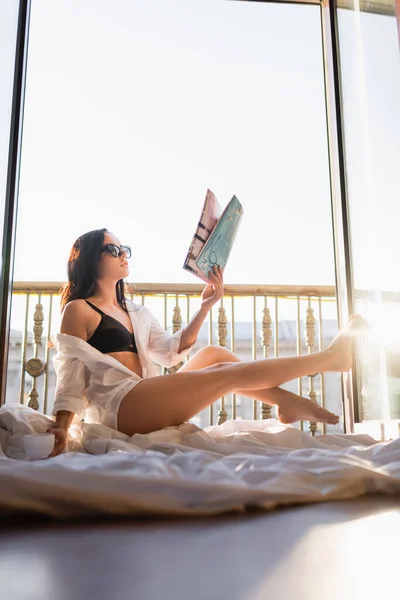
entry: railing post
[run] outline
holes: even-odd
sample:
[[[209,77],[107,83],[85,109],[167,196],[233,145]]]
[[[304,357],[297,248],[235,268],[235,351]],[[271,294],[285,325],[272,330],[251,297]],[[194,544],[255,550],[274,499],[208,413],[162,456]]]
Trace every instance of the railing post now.
[[[179,296],[177,293],[176,298],[176,304],[173,310],[172,328],[174,334],[182,328],[182,322],[181,309],[179,305]],[[184,361],[182,361],[166,370],[170,374],[177,372],[184,363]]]
[[[223,306],[223,302],[221,298],[221,305],[218,311],[218,318],[217,335],[218,345],[226,348],[227,328],[227,323],[228,323],[226,315],[226,310]]]
[[[172,320],[173,328],[173,333],[175,333],[180,330],[182,326],[182,322],[181,309],[178,303],[178,297],[177,299],[177,303],[173,310],[173,316]]]
[[[217,335],[218,345],[222,347],[226,347],[227,329],[227,322],[226,311],[223,305],[223,298],[221,298],[221,304],[218,310],[218,316]],[[221,406],[220,410],[218,414],[218,425],[225,423],[228,417],[228,414],[225,408],[225,395],[221,399]]]
[[[315,325],[316,321],[314,315],[314,311],[311,307],[311,301],[309,298],[309,306],[306,312],[307,313],[306,320],[306,344],[308,349],[308,353],[312,354],[315,343]],[[312,375],[310,373],[309,380],[309,387],[308,398],[316,403],[316,393],[314,389],[314,380]],[[317,430],[317,423],[309,423],[309,429],[310,433],[314,436]]]
[[[264,358],[268,358],[268,349],[270,345],[272,333],[272,326],[271,328],[272,321],[270,313],[270,310],[267,306],[267,298],[265,298],[265,306],[262,312],[263,312],[262,322],[260,330],[261,336],[261,342],[263,349],[263,354]],[[263,402],[260,413],[261,419],[267,419],[271,418],[271,413],[272,407]]]
[[[39,347],[42,343],[43,329],[43,323],[44,319],[43,312],[40,295],[39,297],[39,301],[35,308],[34,319],[34,326],[33,330],[34,334],[34,357],[28,360],[25,365],[26,372],[33,378],[31,390],[29,394],[29,399],[28,406],[36,410],[40,409],[38,399],[39,395],[36,388],[36,379],[45,372],[46,364],[38,357]]]

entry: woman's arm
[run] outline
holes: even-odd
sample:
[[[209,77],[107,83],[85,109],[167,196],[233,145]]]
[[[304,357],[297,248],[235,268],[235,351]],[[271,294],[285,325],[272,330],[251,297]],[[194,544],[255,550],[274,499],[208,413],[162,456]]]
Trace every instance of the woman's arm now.
[[[55,456],[64,450],[67,442],[68,431],[71,424],[75,415],[75,413],[67,411],[58,411],[56,417],[56,421],[48,428],[47,432],[55,434],[55,443],[53,451],[50,456]]]
[[[197,339],[199,332],[208,312],[208,309],[200,308],[193,316],[186,326],[182,330],[178,352],[179,353],[194,345]]]
[[[192,349],[197,339],[201,327],[210,308],[223,297],[224,293],[223,282],[223,270],[219,267],[215,267],[214,272],[209,274],[211,283],[205,287],[201,295],[201,307],[184,328],[171,335],[165,330],[147,308],[142,307],[142,310],[147,310],[150,314],[151,323],[150,328],[148,349],[151,359],[163,366],[170,367],[175,365],[186,357]]]
[[[76,414],[80,416],[84,411],[86,404],[83,394],[84,384],[83,365],[79,364],[77,359],[64,359],[58,355],[54,358],[57,374],[57,380],[53,410],[53,415],[55,415],[55,422],[50,426],[49,431],[55,434],[55,446],[51,457],[58,454],[65,448],[69,428]],[[62,318],[60,332],[87,340],[87,331],[85,315],[85,308],[80,301],[72,301],[65,307]]]
[[[75,413],[68,411],[62,411],[62,410],[57,412],[55,424],[56,426],[66,430],[68,431],[69,428],[75,415]]]
[[[168,367],[174,366],[185,358],[190,352],[195,342],[193,344],[178,352],[181,342],[181,337],[183,333],[183,328],[172,334],[171,334],[164,329],[148,308],[143,306],[141,310],[149,312],[150,326],[148,348],[149,355],[152,360],[163,366]]]
[[[222,268],[218,266],[214,266],[212,271],[210,271],[209,275],[211,283],[205,287],[201,295],[201,307],[183,329],[180,340],[180,344],[178,352],[181,352],[196,342],[200,329],[211,307],[217,303],[224,296],[223,277],[223,272]]]

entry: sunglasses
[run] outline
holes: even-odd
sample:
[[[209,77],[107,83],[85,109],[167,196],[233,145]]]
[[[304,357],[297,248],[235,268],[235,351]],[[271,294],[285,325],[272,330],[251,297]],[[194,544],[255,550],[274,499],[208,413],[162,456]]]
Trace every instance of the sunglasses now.
[[[121,254],[126,254],[126,258],[130,259],[131,255],[131,247],[130,247],[126,245],[121,245],[120,247],[114,244],[110,243],[105,245],[101,248],[100,253],[105,252],[109,254],[114,257],[120,257],[123,255]]]

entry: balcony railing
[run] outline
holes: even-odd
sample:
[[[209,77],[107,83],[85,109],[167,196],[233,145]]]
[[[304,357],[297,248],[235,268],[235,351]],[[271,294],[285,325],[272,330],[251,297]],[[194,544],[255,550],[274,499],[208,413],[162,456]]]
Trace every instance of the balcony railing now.
[[[323,349],[337,331],[335,287],[328,286],[225,285],[225,294],[220,303],[211,310],[200,334],[194,351],[203,346],[213,344],[229,348],[244,360],[310,353]],[[6,402],[19,402],[46,413],[51,411],[55,376],[51,356],[51,335],[59,330],[60,317],[59,296],[63,283],[15,282],[13,288],[13,318],[14,326],[10,343],[15,365],[18,361],[19,374],[9,364]],[[131,297],[135,302],[146,304],[165,327],[174,333],[188,322],[199,303],[203,285],[137,283],[131,285],[132,291]],[[246,398],[237,398],[235,394],[220,399],[203,412],[201,425],[222,423],[229,419],[238,419],[238,406],[244,415],[240,418],[263,419],[273,416],[271,407],[259,401]],[[325,379],[323,373],[313,377],[301,378],[292,383],[292,390],[325,406]],[[340,376],[334,382],[336,398],[341,395]],[[310,423],[308,430],[313,436],[318,430],[318,425]],[[160,373],[175,372],[183,363],[170,369],[160,368]],[[330,331],[327,337],[323,326],[329,323]],[[240,322],[235,319],[238,310],[243,315]],[[328,320],[324,318],[324,310],[332,315]],[[14,385],[18,378],[19,391]],[[304,424],[300,422],[299,427],[304,430]],[[294,316],[284,319],[284,314]],[[321,432],[327,431],[324,425]]]

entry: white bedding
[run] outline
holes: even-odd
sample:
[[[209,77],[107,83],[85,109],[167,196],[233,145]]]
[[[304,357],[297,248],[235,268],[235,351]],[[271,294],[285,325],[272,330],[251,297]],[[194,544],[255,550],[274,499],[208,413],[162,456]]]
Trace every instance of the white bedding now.
[[[23,447],[23,436],[27,433],[43,433],[51,419],[24,406],[5,406],[0,409],[0,507],[2,515],[21,510],[44,513],[56,517],[68,517],[89,514],[210,514],[233,510],[241,511],[251,506],[269,509],[279,505],[348,498],[370,493],[400,494],[400,439],[379,443],[367,435],[320,435],[313,438],[291,426],[283,426],[274,419],[254,421],[229,421],[222,425],[201,429],[188,423],[143,435],[136,434],[130,438],[102,425],[87,424],[75,429],[69,439],[68,451],[54,458],[37,461],[27,461]]]

